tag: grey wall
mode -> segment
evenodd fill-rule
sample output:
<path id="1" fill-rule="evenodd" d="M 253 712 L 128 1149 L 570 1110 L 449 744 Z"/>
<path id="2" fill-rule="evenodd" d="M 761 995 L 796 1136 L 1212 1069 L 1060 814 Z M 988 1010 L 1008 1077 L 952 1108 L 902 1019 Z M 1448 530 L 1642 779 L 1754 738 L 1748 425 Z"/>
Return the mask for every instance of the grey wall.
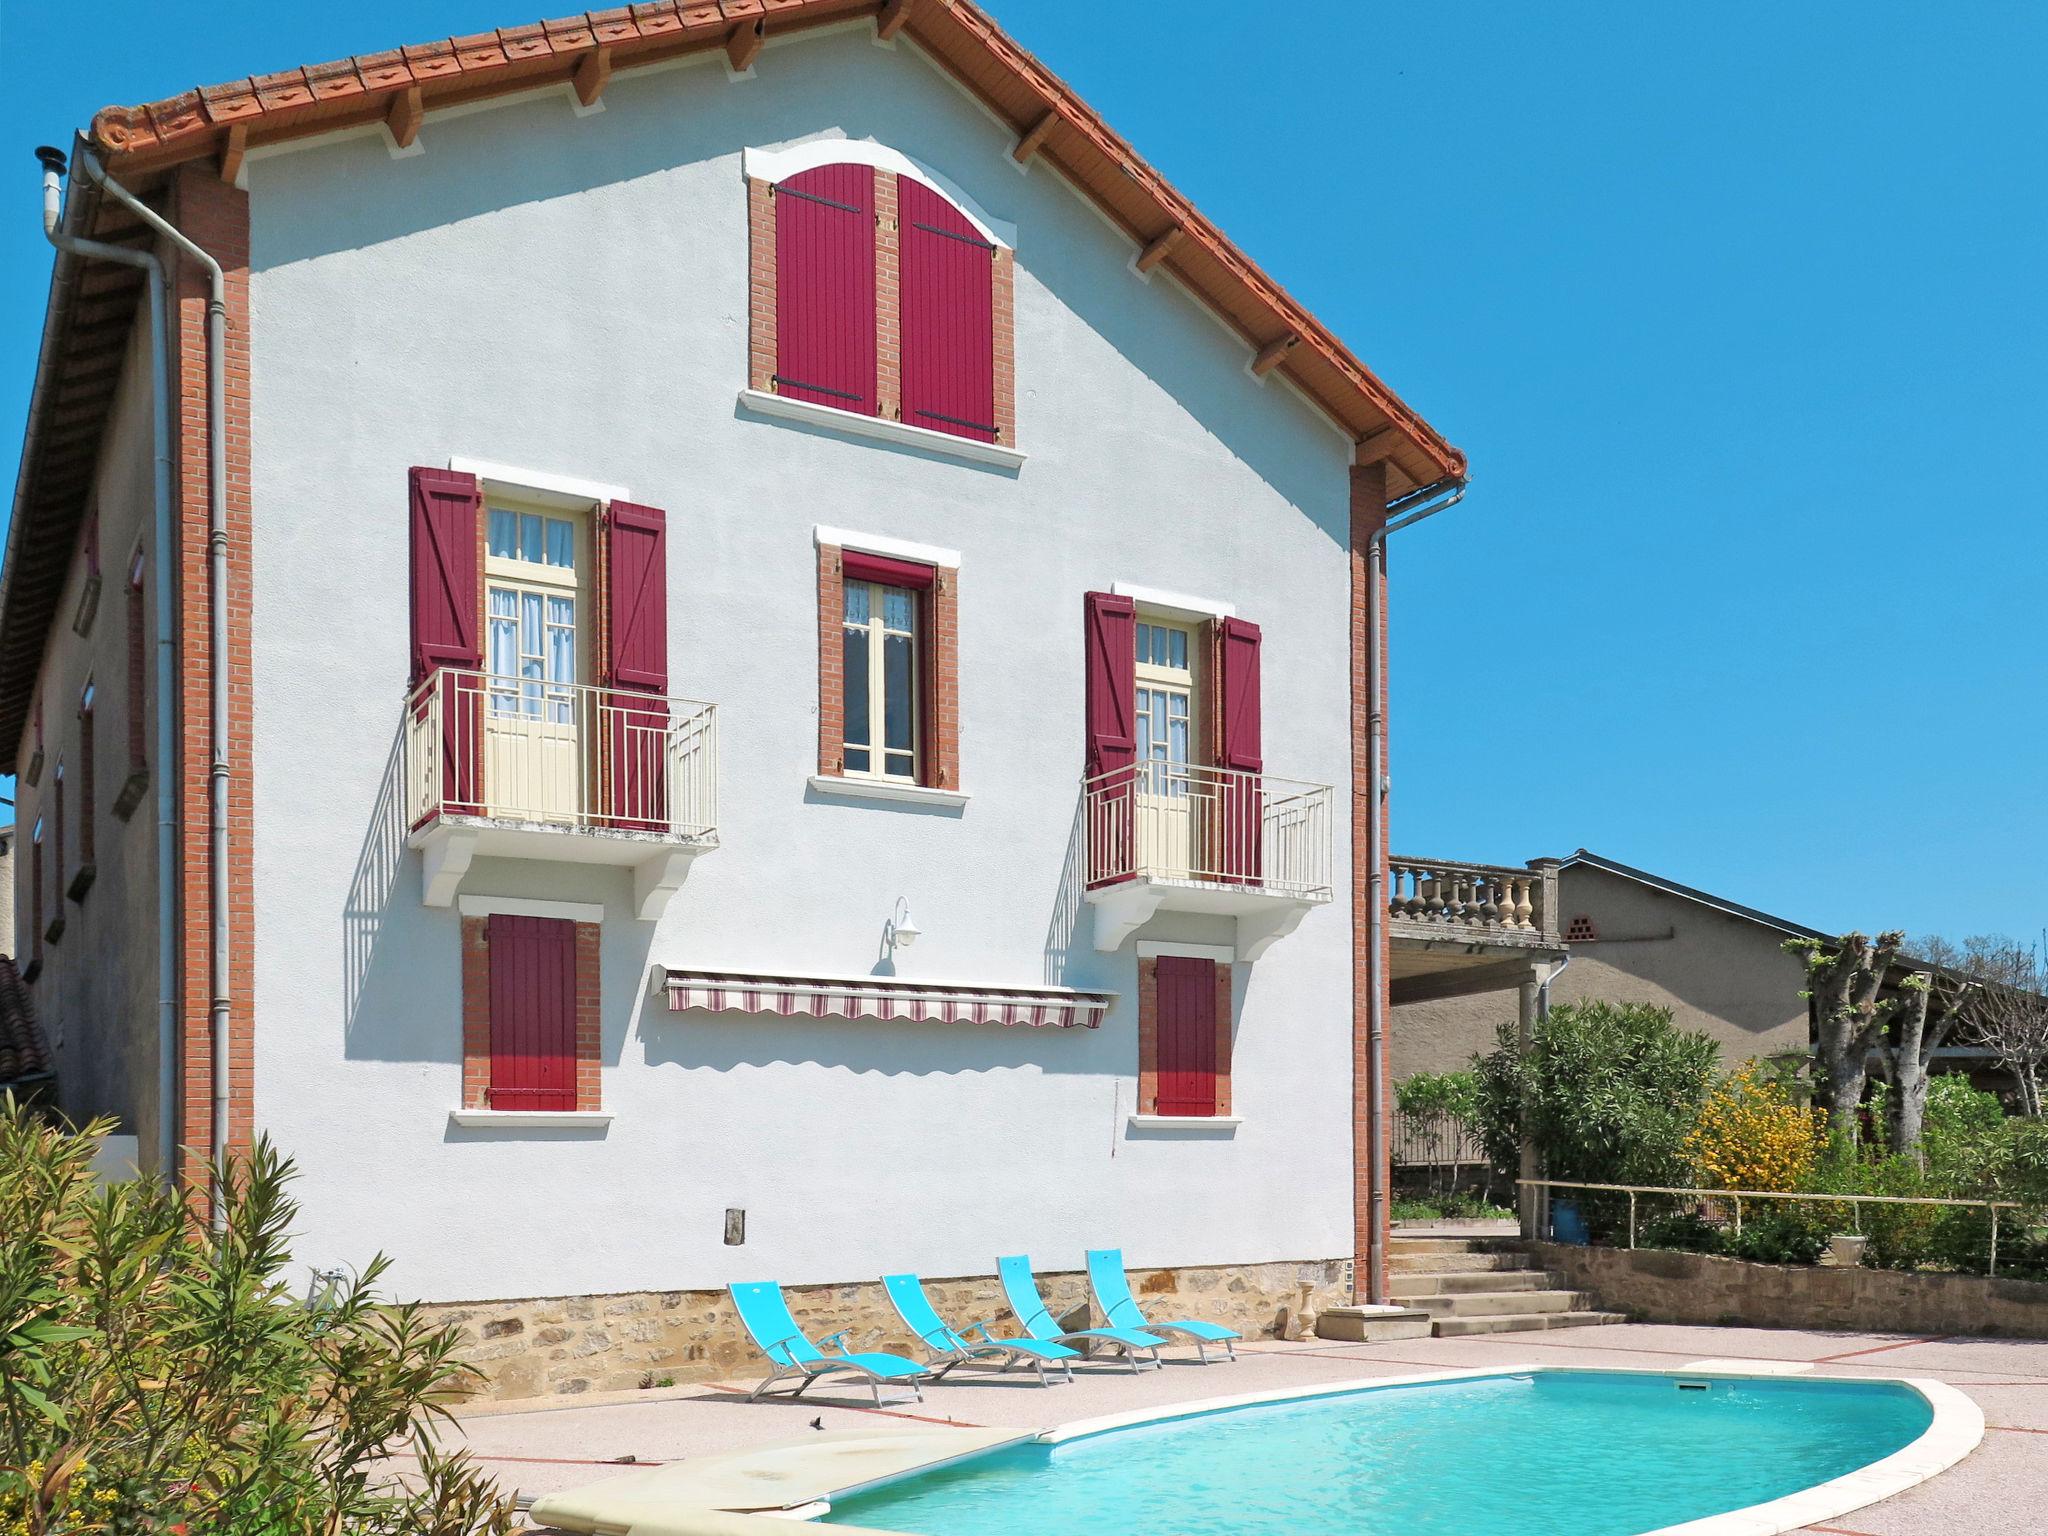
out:
<path id="1" fill-rule="evenodd" d="M 125 822 L 109 811 L 129 771 L 129 617 L 124 590 L 130 558 L 153 532 L 152 400 L 146 323 L 137 321 L 99 455 L 93 494 L 98 513 L 102 589 L 89 633 L 81 638 L 73 628 L 88 573 L 82 548 L 75 556 L 43 658 L 37 687 L 43 706 L 46 761 L 37 785 L 17 780 L 14 943 L 20 965 L 32 955 L 31 836 L 39 816 L 44 819 L 44 919 L 62 909 L 68 925 L 59 943 L 44 945 L 44 968 L 30 990 L 58 1062 L 60 1108 L 77 1120 L 114 1114 L 152 1162 L 157 1139 L 155 811 L 153 789 Z M 88 677 L 95 685 L 95 881 L 80 902 L 62 894 L 79 867 L 81 815 L 78 703 Z M 55 869 L 53 797 L 59 755 L 67 765 L 65 869 Z M 33 747 L 33 718 L 25 730 L 18 760 L 26 769 Z M 154 701 L 145 697 L 145 742 L 154 742 Z"/>
<path id="2" fill-rule="evenodd" d="M 252 160 L 257 1117 L 302 1163 L 302 1257 L 321 1264 L 391 1250 L 398 1289 L 437 1299 L 715 1286 L 737 1278 L 836 1281 L 898 1268 L 985 1274 L 999 1251 L 1075 1265 L 1084 1246 L 1121 1243 L 1140 1265 L 1342 1256 L 1351 1242 L 1350 1053 L 1350 910 L 1335 903 L 1237 975 L 1236 1132 L 1167 1136 L 1126 1129 L 1137 1077 L 1134 952 L 1096 953 L 1075 880 L 1073 835 L 1082 749 L 1082 593 L 1123 581 L 1228 600 L 1265 627 L 1265 760 L 1273 773 L 1331 783 L 1348 805 L 1347 441 L 1285 386 L 1249 376 L 1249 350 L 1166 279 L 1133 274 L 1133 249 L 1043 163 L 1019 170 L 1010 136 L 909 47 L 877 48 L 868 26 L 770 44 L 746 81 L 711 63 L 616 76 L 599 114 L 577 118 L 562 91 L 426 122 L 419 155 L 394 160 L 374 133 Z M 454 454 L 606 482 L 669 511 L 672 690 L 721 705 L 722 837 L 656 925 L 632 921 L 622 871 L 480 859 L 465 890 L 605 903 L 602 1134 L 452 1130 L 461 1084 L 457 916 L 420 904 L 420 867 L 398 824 L 395 746 L 407 668 L 406 469 Z M 820 135 L 875 138 L 932 167 L 1017 230 L 1018 443 L 1031 460 L 1010 474 L 744 414 L 734 404 L 746 377 L 747 245 L 740 151 Z M 805 786 L 816 765 L 815 523 L 959 549 L 963 811 L 821 800 Z M 897 897 L 907 896 L 926 936 L 897 960 L 903 976 L 1109 988 L 1121 999 L 1101 1031 L 1062 1032 L 669 1014 L 647 992 L 650 962 L 804 974 L 869 973 Z M 1228 944 L 1227 919 L 1161 916 L 1146 936 Z M 720 1246 L 724 1207 L 749 1209 L 748 1245 Z"/>
<path id="3" fill-rule="evenodd" d="M 1669 1006 L 1680 1028 L 1704 1031 L 1718 1043 L 1724 1067 L 1758 1056 L 1806 1050 L 1808 1033 L 1803 967 L 1779 948 L 1786 934 L 1594 868 L 1573 865 L 1560 872 L 1560 913 L 1567 926 L 1578 915 L 1590 917 L 1601 940 L 1571 945 L 1571 962 L 1551 988 L 1552 1003 L 1595 999 Z M 1441 1002 L 1406 1005 L 1393 1010 L 1389 1058 L 1396 1081 L 1415 1072 L 1453 1070 L 1492 1047 L 1497 1026 L 1516 1017 L 1516 994 L 1503 992 Z"/>

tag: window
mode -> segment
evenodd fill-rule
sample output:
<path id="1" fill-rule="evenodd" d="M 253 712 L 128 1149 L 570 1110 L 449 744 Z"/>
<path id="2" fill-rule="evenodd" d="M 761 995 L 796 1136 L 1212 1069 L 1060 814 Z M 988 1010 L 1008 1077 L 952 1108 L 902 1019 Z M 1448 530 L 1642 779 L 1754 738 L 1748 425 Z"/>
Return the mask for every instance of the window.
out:
<path id="1" fill-rule="evenodd" d="M 1194 1118 L 1226 1118 L 1231 1114 L 1230 1071 L 1232 1003 L 1232 966 L 1212 958 L 1164 954 L 1140 959 L 1140 1114 Z"/>
<path id="2" fill-rule="evenodd" d="M 843 549 L 820 542 L 820 618 L 819 772 L 822 777 L 958 790 L 957 568 Z"/>
<path id="3" fill-rule="evenodd" d="M 82 637 L 90 633 L 96 614 L 102 587 L 99 547 L 99 522 L 96 509 L 88 515 L 84 535 L 85 575 L 73 621 L 74 632 Z"/>
<path id="4" fill-rule="evenodd" d="M 844 762 L 846 773 L 918 780 L 918 736 L 916 594 L 906 589 L 865 581 L 846 581 L 844 588 L 843 649 Z"/>
<path id="5" fill-rule="evenodd" d="M 82 901 L 93 883 L 96 871 L 95 856 L 94 705 L 95 690 L 93 682 L 89 677 L 81 694 L 78 714 L 79 742 L 78 789 L 79 801 L 79 867 L 68 888 L 68 894 L 74 901 Z"/>
<path id="6" fill-rule="evenodd" d="M 466 909 L 463 917 L 464 1109 L 518 1112 L 595 1111 L 601 1106 L 601 1069 L 598 985 L 601 928 L 597 922 L 565 917 Z"/>
<path id="7" fill-rule="evenodd" d="M 148 642 L 144 588 L 145 557 L 140 547 L 134 553 L 128 569 L 125 597 L 127 632 L 126 679 L 127 683 L 126 720 L 128 771 L 111 806 L 112 815 L 125 822 L 139 804 L 148 785 L 147 722 L 147 664 Z"/>
<path id="8" fill-rule="evenodd" d="M 579 519 L 492 506 L 488 509 L 487 573 L 488 629 L 487 653 L 493 714 L 519 714 L 567 725 L 573 720 L 573 690 L 580 675 L 578 564 Z"/>
<path id="9" fill-rule="evenodd" d="M 43 913 L 44 857 L 44 820 L 39 814 L 32 826 L 30 870 L 31 885 L 30 936 L 31 961 L 25 976 L 32 982 L 41 971 L 45 938 Z"/>
<path id="10" fill-rule="evenodd" d="M 1154 795 L 1181 797 L 1189 793 L 1188 770 L 1193 758 L 1196 698 L 1192 634 L 1186 629 L 1157 622 L 1136 623 L 1135 732 L 1141 790 Z"/>
<path id="11" fill-rule="evenodd" d="M 1010 249 L 890 150 L 848 144 L 846 161 L 806 166 L 807 152 L 747 152 L 752 284 L 749 383 L 751 391 L 1007 449 L 1014 444 L 1014 260 Z M 846 426 L 868 436 L 889 436 L 887 428 Z"/>
<path id="12" fill-rule="evenodd" d="M 51 782 L 52 865 L 53 889 L 59 893 L 63 890 L 66 865 L 65 764 L 61 754 L 55 761 Z M 45 936 L 53 944 L 61 939 L 65 926 L 62 898 L 60 893 L 56 902 L 56 910 L 49 923 Z"/>

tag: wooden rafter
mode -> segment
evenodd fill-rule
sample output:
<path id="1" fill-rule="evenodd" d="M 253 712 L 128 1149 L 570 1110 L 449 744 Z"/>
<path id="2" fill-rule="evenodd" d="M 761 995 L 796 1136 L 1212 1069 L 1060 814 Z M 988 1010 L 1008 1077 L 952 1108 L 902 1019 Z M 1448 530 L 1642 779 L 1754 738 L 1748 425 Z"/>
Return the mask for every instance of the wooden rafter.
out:
<path id="1" fill-rule="evenodd" d="M 612 68 L 612 50 L 609 44 L 600 44 L 585 55 L 578 63 L 574 72 L 573 83 L 579 102 L 586 107 L 595 106 L 603 94 L 610 77 Z"/>
<path id="2" fill-rule="evenodd" d="M 236 182 L 244 162 L 248 145 L 248 125 L 237 123 L 229 128 L 220 156 L 219 167 L 222 182 L 232 185 Z"/>
<path id="3" fill-rule="evenodd" d="M 1136 260 L 1137 269 L 1141 272 L 1149 272 L 1161 263 L 1184 236 L 1184 227 L 1176 224 L 1147 244 Z"/>
<path id="4" fill-rule="evenodd" d="M 1022 137 L 1012 152 L 1014 159 L 1021 163 L 1028 163 L 1037 152 L 1058 122 L 1058 112 L 1048 110 Z"/>
<path id="5" fill-rule="evenodd" d="M 409 147 L 415 140 L 423 118 L 422 92 L 419 86 L 413 85 L 399 92 L 394 96 L 386 118 L 386 123 L 394 141 L 401 148 Z"/>
<path id="6" fill-rule="evenodd" d="M 739 24 L 727 37 L 726 50 L 729 63 L 734 73 L 743 73 L 752 66 L 765 41 L 765 20 L 757 19 Z"/>
<path id="7" fill-rule="evenodd" d="M 1355 449 L 1354 462 L 1359 465 L 1367 465 L 1379 462 L 1390 457 L 1405 439 L 1399 429 L 1388 424 L 1360 439 Z"/>
<path id="8" fill-rule="evenodd" d="M 877 36 L 883 40 L 893 39 L 907 22 L 914 0 L 883 0 L 877 15 Z"/>
<path id="9" fill-rule="evenodd" d="M 1289 333 L 1268 343 L 1259 350 L 1251 365 L 1252 371 L 1256 376 L 1263 377 L 1277 367 L 1299 343 L 1300 337 L 1294 333 Z"/>

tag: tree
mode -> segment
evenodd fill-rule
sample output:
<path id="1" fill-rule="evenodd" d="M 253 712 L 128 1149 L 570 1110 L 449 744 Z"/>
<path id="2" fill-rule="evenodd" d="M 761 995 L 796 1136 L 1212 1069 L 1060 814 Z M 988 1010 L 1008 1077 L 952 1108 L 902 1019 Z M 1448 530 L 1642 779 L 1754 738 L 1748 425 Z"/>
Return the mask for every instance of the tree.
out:
<path id="1" fill-rule="evenodd" d="M 1903 931 L 1885 931 L 1873 941 L 1861 932 L 1849 932 L 1832 943 L 1812 939 L 1791 939 L 1782 947 L 1805 963 L 1816 1019 L 1816 1049 L 1830 1131 L 1854 1135 L 1857 1113 L 1867 1085 L 1870 1051 L 1885 1039 L 1892 1016 L 1900 1007 L 1901 996 L 1882 997 L 1886 976 L 1904 942 Z"/>
<path id="2" fill-rule="evenodd" d="M 0 1101 L 0 1531 L 35 1536 L 90 1532 L 281 1536 L 495 1536 L 510 1529 L 511 1503 L 461 1454 L 441 1455 L 432 1438 L 448 1399 L 475 1379 L 456 1357 L 459 1329 L 429 1326 L 416 1307 L 376 1304 L 381 1257 L 315 1304 L 289 1293 L 286 1237 L 297 1213 L 285 1190 L 293 1171 L 265 1142 L 221 1170 L 228 1203 L 225 1230 L 213 1234 L 181 1193 L 154 1181 L 98 1186 L 89 1165 L 107 1121 L 75 1133 L 42 1122 L 10 1100 Z M 391 1474 L 389 1457 L 402 1448 L 415 1458 L 402 1482 Z"/>
<path id="3" fill-rule="evenodd" d="M 1965 1037 L 1996 1054 L 2001 1064 L 2013 1074 L 2023 1115 L 2038 1117 L 2043 1113 L 2043 1070 L 2048 1061 L 2048 933 L 2041 942 L 2025 946 L 2003 936 L 1974 936 L 1961 946 L 1965 967 L 1977 982 L 1964 1009 Z"/>

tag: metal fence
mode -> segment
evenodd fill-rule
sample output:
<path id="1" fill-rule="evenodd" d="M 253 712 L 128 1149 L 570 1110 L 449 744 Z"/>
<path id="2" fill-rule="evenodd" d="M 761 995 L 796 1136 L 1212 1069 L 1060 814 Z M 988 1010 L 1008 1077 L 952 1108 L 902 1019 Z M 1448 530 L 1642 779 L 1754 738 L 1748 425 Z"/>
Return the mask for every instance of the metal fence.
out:
<path id="1" fill-rule="evenodd" d="M 1946 1198 L 1637 1186 L 1542 1179 L 1518 1179 L 1518 1186 L 1538 1191 L 1547 1205 L 1550 1190 L 1565 1189 L 1624 1195 L 1628 1199 L 1627 1248 L 1635 1249 L 1640 1196 L 1681 1197 L 1704 1206 L 1726 1204 L 1732 1206 L 1733 1230 L 1739 1235 L 1742 1229 L 1744 1201 L 1785 1201 L 1848 1207 L 1853 1232 L 1860 1232 L 1863 1206 L 1906 1206 L 1966 1208 L 1988 1211 L 1990 1220 L 1987 1273 L 1996 1275 L 2001 1212 L 2026 1209 L 2021 1202 Z"/>

